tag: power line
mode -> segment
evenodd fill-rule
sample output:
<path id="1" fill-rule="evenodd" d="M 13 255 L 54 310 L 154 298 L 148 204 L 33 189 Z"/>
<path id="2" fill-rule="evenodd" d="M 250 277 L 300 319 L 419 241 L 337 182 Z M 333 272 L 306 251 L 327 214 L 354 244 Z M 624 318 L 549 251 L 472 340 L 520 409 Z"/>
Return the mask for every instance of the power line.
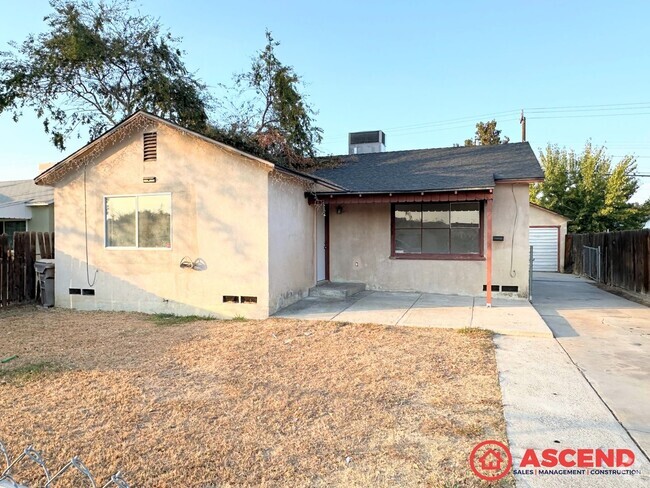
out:
<path id="1" fill-rule="evenodd" d="M 585 108 L 608 107 L 616 107 L 618 106 L 623 107 L 641 105 L 650 105 L 650 101 L 646 102 L 633 102 L 629 103 L 607 104 L 602 104 L 598 105 L 594 104 L 588 105 L 559 106 L 551 107 L 532 107 L 524 110 L 528 111 L 543 110 L 566 109 L 574 108 L 577 109 Z"/>
<path id="2" fill-rule="evenodd" d="M 645 102 L 636 102 L 607 104 L 573 105 L 538 107 L 529 108 L 524 110 L 530 120 L 584 118 L 634 116 L 643 116 L 650 115 L 650 101 Z M 472 126 L 483 118 L 490 118 L 503 117 L 519 113 L 519 110 L 510 110 L 506 111 L 486 113 L 479 115 L 460 117 L 449 119 L 432 121 L 386 128 L 390 133 L 391 138 L 409 136 L 449 130 L 461 129 Z M 332 146 L 347 138 L 347 134 L 340 133 L 332 137 L 327 137 L 320 146 Z M 650 143 L 642 143 L 636 142 L 632 144 L 650 148 Z M 507 118 L 499 122 L 511 122 L 518 119 Z M 625 146 L 625 143 L 613 143 L 609 144 Z M 639 158 L 647 158 L 647 156 L 635 156 Z M 607 113 L 613 111 L 617 113 Z"/>
<path id="3" fill-rule="evenodd" d="M 536 120 L 543 119 L 552 119 L 575 118 L 605 117 L 626 116 L 650 115 L 650 112 L 644 112 L 638 113 L 628 113 L 606 114 L 594 114 L 572 115 L 543 116 L 530 116 L 527 118 Z"/>

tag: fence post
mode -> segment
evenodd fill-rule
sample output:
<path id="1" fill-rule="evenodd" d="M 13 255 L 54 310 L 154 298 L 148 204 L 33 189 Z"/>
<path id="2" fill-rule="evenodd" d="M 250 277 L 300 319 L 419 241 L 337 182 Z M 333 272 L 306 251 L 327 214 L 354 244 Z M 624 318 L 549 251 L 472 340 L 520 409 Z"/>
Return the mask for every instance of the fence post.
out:
<path id="1" fill-rule="evenodd" d="M 601 246 L 598 246 L 598 254 L 597 252 L 598 264 L 597 271 L 598 281 L 600 284 L 601 280 Z"/>
<path id="2" fill-rule="evenodd" d="M 532 290 L 533 276 L 533 263 L 534 259 L 533 254 L 533 246 L 529 246 L 529 296 L 528 298 L 531 303 L 533 302 L 533 294 Z"/>

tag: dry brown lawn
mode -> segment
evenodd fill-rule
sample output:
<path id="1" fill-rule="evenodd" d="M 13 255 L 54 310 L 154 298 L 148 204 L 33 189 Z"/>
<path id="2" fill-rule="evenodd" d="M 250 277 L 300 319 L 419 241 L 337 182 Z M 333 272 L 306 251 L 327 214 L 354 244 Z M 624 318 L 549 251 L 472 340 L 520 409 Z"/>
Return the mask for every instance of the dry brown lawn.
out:
<path id="1" fill-rule="evenodd" d="M 506 440 L 493 346 L 490 335 L 455 331 L 271 319 L 264 321 L 199 321 L 171 326 L 156 325 L 149 315 L 121 313 L 90 313 L 26 307 L 0 312 L 0 359 L 16 354 L 18 358 L 0 366 L 0 438 L 15 455 L 29 443 L 40 449 L 51 467 L 61 466 L 76 453 L 101 481 L 120 468 L 133 486 L 167 487 L 254 486 L 481 486 L 468 467 L 467 459 L 473 445 L 484 439 Z M 31 476 L 26 468 L 15 477 Z M 510 476 L 501 485 L 512 485 Z"/>

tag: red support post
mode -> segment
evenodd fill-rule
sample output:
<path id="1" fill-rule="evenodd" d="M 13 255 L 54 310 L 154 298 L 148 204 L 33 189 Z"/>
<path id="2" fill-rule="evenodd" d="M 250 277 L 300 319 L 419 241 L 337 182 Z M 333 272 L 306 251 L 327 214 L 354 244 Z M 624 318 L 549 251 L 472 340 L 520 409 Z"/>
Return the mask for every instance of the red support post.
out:
<path id="1" fill-rule="evenodd" d="M 486 254 L 486 306 L 489 308 L 492 304 L 492 207 L 493 203 L 492 199 L 488 199 L 486 203 L 486 227 L 487 225 L 486 234 L 487 245 Z"/>

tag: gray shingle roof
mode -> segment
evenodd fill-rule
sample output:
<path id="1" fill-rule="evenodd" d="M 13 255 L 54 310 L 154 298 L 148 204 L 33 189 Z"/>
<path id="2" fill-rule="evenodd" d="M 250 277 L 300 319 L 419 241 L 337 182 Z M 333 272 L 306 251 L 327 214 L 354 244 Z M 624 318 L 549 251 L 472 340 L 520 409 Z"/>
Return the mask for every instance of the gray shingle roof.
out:
<path id="1" fill-rule="evenodd" d="M 528 142 L 488 146 L 477 146 L 427 149 L 338 156 L 342 164 L 336 167 L 317 170 L 313 175 L 333 182 L 353 192 L 383 192 L 447 190 L 494 187 L 495 181 L 509 179 L 522 179 L 526 180 L 543 178 L 543 172 L 536 157 Z"/>
<path id="2" fill-rule="evenodd" d="M 28 205 L 41 204 L 48 204 L 53 202 L 54 198 L 54 189 L 50 187 L 37 186 L 32 179 L 28 180 L 0 181 L 0 205 L 8 205 L 24 203 Z"/>

